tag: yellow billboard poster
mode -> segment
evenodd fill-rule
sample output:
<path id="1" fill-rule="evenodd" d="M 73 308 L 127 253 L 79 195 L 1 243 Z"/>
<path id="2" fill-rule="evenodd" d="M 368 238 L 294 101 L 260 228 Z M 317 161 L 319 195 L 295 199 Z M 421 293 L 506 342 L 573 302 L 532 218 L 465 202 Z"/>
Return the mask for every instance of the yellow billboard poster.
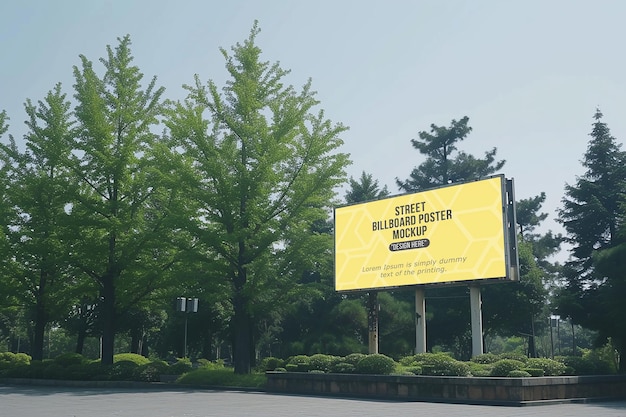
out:
<path id="1" fill-rule="evenodd" d="M 374 201 L 334 208 L 335 239 L 335 287 L 337 291 L 359 290 L 489 279 L 515 278 L 515 274 L 510 274 L 511 255 L 517 258 L 516 251 L 510 251 L 511 239 L 515 240 L 512 182 L 500 175 L 481 180 L 446 186 L 422 192 L 397 196 Z"/>

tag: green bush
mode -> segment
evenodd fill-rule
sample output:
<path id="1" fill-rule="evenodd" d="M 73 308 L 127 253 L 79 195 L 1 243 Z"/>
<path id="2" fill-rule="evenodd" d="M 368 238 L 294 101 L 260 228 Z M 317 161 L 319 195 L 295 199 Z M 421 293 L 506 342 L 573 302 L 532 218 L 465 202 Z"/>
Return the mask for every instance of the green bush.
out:
<path id="1" fill-rule="evenodd" d="M 588 353 L 582 357 L 576 356 L 567 356 L 560 359 L 566 366 L 571 368 L 568 373 L 576 375 L 602 375 L 613 374 L 616 372 L 614 364 L 602 358 L 598 355 L 594 353 Z"/>
<path id="2" fill-rule="evenodd" d="M 403 368 L 403 373 L 414 375 L 421 375 L 423 371 L 421 366 L 408 366 Z"/>
<path id="3" fill-rule="evenodd" d="M 181 375 L 188 372 L 192 370 L 193 368 L 191 361 L 187 358 L 177 358 L 177 362 L 169 366 L 169 373 L 173 375 Z"/>
<path id="4" fill-rule="evenodd" d="M 566 365 L 563 363 L 552 359 L 546 358 L 529 358 L 526 362 L 526 367 L 529 368 L 543 369 L 546 376 L 556 376 L 564 374 L 566 370 Z"/>
<path id="5" fill-rule="evenodd" d="M 466 363 L 469 369 L 470 375 L 476 377 L 486 377 L 491 375 L 491 371 L 493 367 L 491 364 L 485 364 L 479 363 L 472 361 Z"/>
<path id="6" fill-rule="evenodd" d="M 355 373 L 356 368 L 354 364 L 346 362 L 337 362 L 333 364 L 330 372 L 335 373 L 341 373 L 346 374 Z"/>
<path id="7" fill-rule="evenodd" d="M 507 375 L 507 377 L 531 377 L 531 374 L 523 370 L 511 370 Z"/>
<path id="8" fill-rule="evenodd" d="M 122 353 L 114 355 L 113 360 L 114 364 L 118 362 L 125 361 L 134 363 L 138 366 L 150 363 L 150 359 L 138 354 L 132 353 Z"/>
<path id="9" fill-rule="evenodd" d="M 48 364 L 42 364 L 42 374 L 40 377 L 47 379 L 70 379 L 66 371 L 66 367 L 65 367 L 55 362 Z M 33 366 L 31 362 L 31 369 L 30 373 L 32 377 L 36 378 L 35 369 L 38 365 Z"/>
<path id="10" fill-rule="evenodd" d="M 493 364 L 491 376 L 504 377 L 508 376 L 510 372 L 516 370 L 520 370 L 525 367 L 524 362 L 512 359 L 502 359 Z"/>
<path id="11" fill-rule="evenodd" d="M 280 367 L 284 367 L 285 363 L 285 361 L 279 358 L 273 357 L 267 357 L 262 359 L 260 363 L 257 367 L 258 371 L 262 372 L 271 371 L 275 370 L 275 369 Z"/>
<path id="12" fill-rule="evenodd" d="M 475 356 L 471 358 L 471 362 L 477 363 L 480 364 L 492 364 L 503 358 L 502 358 L 498 355 L 491 353 L 483 353 L 485 354 L 480 354 Z"/>
<path id="13" fill-rule="evenodd" d="M 544 369 L 536 368 L 523 368 L 522 370 L 528 373 L 533 377 L 542 377 L 546 374 L 545 373 Z"/>
<path id="14" fill-rule="evenodd" d="M 504 352 L 498 355 L 500 359 L 509 359 L 519 361 L 524 363 L 527 361 L 528 357 L 525 355 L 521 353 L 514 351 L 510 351 L 512 352 Z"/>
<path id="15" fill-rule="evenodd" d="M 289 358 L 285 367 L 286 367 L 289 372 L 294 365 L 296 366 L 295 371 L 298 372 L 308 372 L 310 369 L 310 358 L 305 355 L 296 355 Z"/>
<path id="16" fill-rule="evenodd" d="M 224 361 L 221 359 L 219 359 L 215 361 L 211 361 L 207 359 L 203 358 L 201 358 L 196 361 L 197 365 L 198 368 L 213 369 L 213 370 L 220 369 L 224 369 L 225 367 Z"/>
<path id="17" fill-rule="evenodd" d="M 314 370 L 326 372 L 330 372 L 332 363 L 333 363 L 335 358 L 331 355 L 319 354 L 313 354 L 309 359 L 309 370 L 312 371 Z"/>
<path id="18" fill-rule="evenodd" d="M 203 385 L 208 386 L 231 387 L 260 388 L 265 387 L 266 379 L 265 374 L 256 373 L 239 375 L 234 373 L 233 369 L 225 368 L 220 370 L 202 369 L 197 369 L 185 374 L 178 379 L 177 383 L 189 385 Z"/>
<path id="19" fill-rule="evenodd" d="M 168 363 L 164 361 L 160 360 L 156 360 L 149 363 L 142 365 L 140 365 L 136 371 L 136 375 L 138 380 L 148 382 L 156 382 L 160 381 L 160 376 L 166 374 L 170 374 L 169 368 L 170 368 Z"/>
<path id="20" fill-rule="evenodd" d="M 395 368 L 396 364 L 394 360 L 386 355 L 380 354 L 371 354 L 367 355 L 357 363 L 355 371 L 360 374 L 378 374 L 387 375 L 393 372 Z"/>
<path id="21" fill-rule="evenodd" d="M 62 367 L 68 367 L 71 365 L 80 365 L 86 362 L 86 359 L 81 354 L 75 353 L 64 353 L 54 358 L 54 362 Z"/>
<path id="22" fill-rule="evenodd" d="M 353 353 L 344 357 L 339 361 L 343 362 L 348 363 L 353 365 L 356 366 L 360 360 L 361 360 L 368 355 L 361 353 Z"/>
<path id="23" fill-rule="evenodd" d="M 131 381 L 136 379 L 136 372 L 140 366 L 136 362 L 123 360 L 119 360 L 108 367 L 107 374 L 109 379 L 115 381 Z"/>

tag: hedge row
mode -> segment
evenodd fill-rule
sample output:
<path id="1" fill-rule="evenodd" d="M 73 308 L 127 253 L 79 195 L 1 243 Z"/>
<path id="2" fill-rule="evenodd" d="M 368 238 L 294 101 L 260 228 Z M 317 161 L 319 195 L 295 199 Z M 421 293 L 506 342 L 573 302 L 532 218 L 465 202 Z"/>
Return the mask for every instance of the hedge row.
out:
<path id="1" fill-rule="evenodd" d="M 384 355 L 378 354 L 371 355 L 359 354 L 352 354 L 344 357 L 320 354 L 310 356 L 302 355 L 293 356 L 285 360 L 273 357 L 265 358 L 257 368 L 259 372 L 272 371 L 330 373 L 429 375 L 435 376 L 518 377 L 533 377 L 567 375 L 602 374 L 614 373 L 610 366 L 592 358 L 574 357 L 560 357 L 556 359 L 542 358 L 530 358 L 514 353 L 506 353 L 499 355 L 489 353 L 475 356 L 471 361 L 465 362 L 456 360 L 446 353 L 423 353 L 404 357 L 396 361 Z"/>
<path id="2" fill-rule="evenodd" d="M 192 363 L 187 359 L 179 359 L 172 364 L 159 360 L 151 360 L 140 355 L 128 353 L 114 355 L 114 363 L 110 365 L 103 365 L 98 361 L 88 360 L 79 354 L 71 353 L 63 354 L 53 359 L 48 359 L 41 361 L 32 361 L 30 356 L 23 353 L 16 354 L 8 352 L 0 353 L 0 377 L 53 379 L 74 380 L 121 380 L 155 382 L 160 380 L 160 375 L 166 374 L 173 375 L 182 375 L 192 369 Z"/>

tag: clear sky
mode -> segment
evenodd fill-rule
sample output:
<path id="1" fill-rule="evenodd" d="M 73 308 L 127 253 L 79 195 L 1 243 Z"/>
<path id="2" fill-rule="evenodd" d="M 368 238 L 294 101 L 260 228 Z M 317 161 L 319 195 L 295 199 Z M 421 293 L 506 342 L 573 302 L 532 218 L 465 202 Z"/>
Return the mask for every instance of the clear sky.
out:
<path id="1" fill-rule="evenodd" d="M 59 81 L 67 94 L 72 96 L 72 66 L 79 64 L 79 53 L 95 62 L 106 54 L 106 45 L 116 46 L 118 38 L 130 33 L 135 61 L 147 79 L 157 75 L 159 85 L 165 86 L 167 98 L 177 99 L 185 97 L 181 85 L 192 81 L 194 73 L 222 84 L 227 77 L 219 47 L 229 48 L 247 37 L 255 19 L 262 29 L 257 41 L 265 59 L 292 71 L 288 82 L 299 88 L 310 77 L 328 119 L 348 125 L 343 151 L 352 154 L 349 175 L 357 179 L 364 170 L 397 195 L 396 178 L 406 179 L 423 158 L 409 143 L 420 131 L 429 130 L 431 123 L 448 126 L 452 120 L 468 115 L 473 131 L 458 148 L 477 156 L 497 146 L 499 158 L 507 161 L 502 173 L 515 180 L 517 199 L 548 193 L 544 211 L 550 214 L 544 228 L 563 232 L 555 221 L 566 181 L 572 184 L 583 171 L 580 162 L 586 149 L 596 107 L 600 108 L 613 135 L 622 144 L 626 135 L 626 24 L 626 0 L 531 0 L 519 1 L 485 0 L 370 1 L 332 0 L 188 0 L 5 0 L 0 7 L 0 107 L 10 116 L 10 132 L 19 140 L 25 131 L 23 104 L 27 98 L 38 101 Z"/>

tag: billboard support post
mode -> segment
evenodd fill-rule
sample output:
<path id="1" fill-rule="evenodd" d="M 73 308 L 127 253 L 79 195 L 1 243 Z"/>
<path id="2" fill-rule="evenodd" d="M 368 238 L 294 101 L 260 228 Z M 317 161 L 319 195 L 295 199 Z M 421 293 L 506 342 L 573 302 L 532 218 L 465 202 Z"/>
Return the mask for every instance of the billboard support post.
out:
<path id="1" fill-rule="evenodd" d="M 472 356 L 476 356 L 483 353 L 483 346 L 482 311 L 481 290 L 479 285 L 469 285 L 470 293 L 471 322 L 472 338 Z"/>
<path id="2" fill-rule="evenodd" d="M 424 287 L 420 286 L 415 288 L 415 315 L 416 319 L 415 323 L 416 327 L 416 344 L 415 353 L 426 353 L 426 337 L 425 302 L 425 292 Z"/>
<path id="3" fill-rule="evenodd" d="M 368 347 L 369 345 L 369 354 L 375 354 L 379 353 L 378 348 L 379 347 L 378 340 L 378 312 L 379 308 L 377 296 L 378 292 L 374 290 L 369 292 L 368 305 L 368 318 L 369 340 Z"/>

